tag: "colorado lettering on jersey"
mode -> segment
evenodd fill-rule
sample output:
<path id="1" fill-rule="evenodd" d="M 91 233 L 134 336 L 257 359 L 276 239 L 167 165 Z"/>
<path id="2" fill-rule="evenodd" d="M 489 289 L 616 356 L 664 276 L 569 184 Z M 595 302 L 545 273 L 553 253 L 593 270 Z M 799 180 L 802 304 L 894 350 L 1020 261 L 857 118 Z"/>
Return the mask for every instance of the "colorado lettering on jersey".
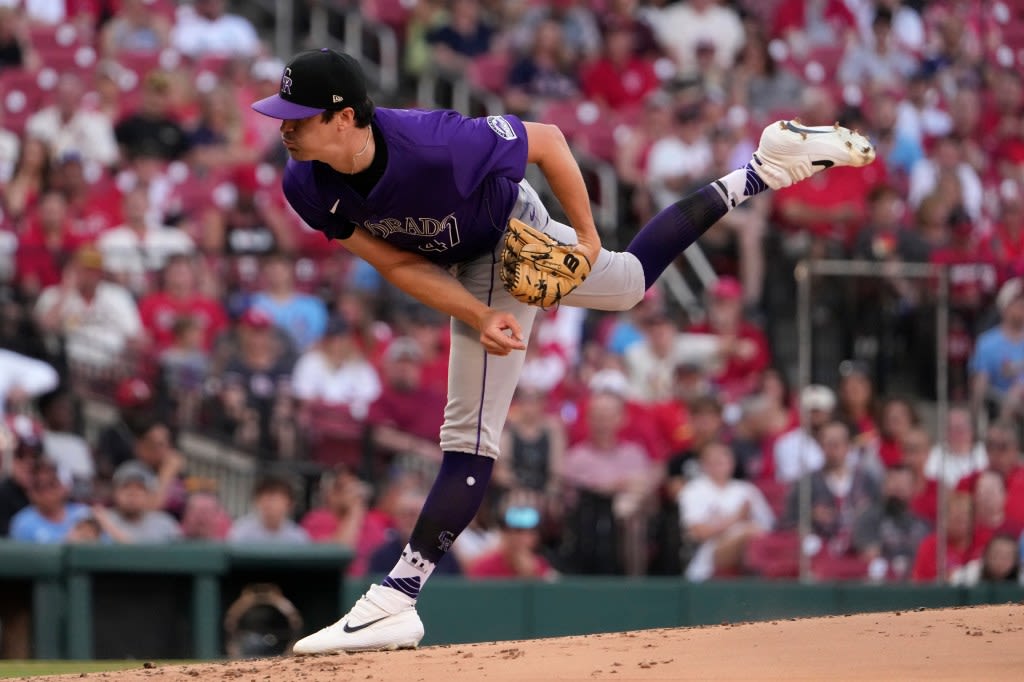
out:
<path id="1" fill-rule="evenodd" d="M 457 221 L 453 212 L 440 220 L 433 218 L 425 217 L 417 218 L 409 216 L 404 219 L 392 218 L 385 218 L 378 221 L 364 221 L 361 226 L 375 236 L 382 239 L 388 239 L 391 235 L 400 234 L 415 237 L 421 237 L 431 240 L 416 245 L 417 249 L 427 252 L 440 252 L 456 246 L 460 243 L 459 231 Z M 359 227 L 361 223 L 353 223 Z"/>

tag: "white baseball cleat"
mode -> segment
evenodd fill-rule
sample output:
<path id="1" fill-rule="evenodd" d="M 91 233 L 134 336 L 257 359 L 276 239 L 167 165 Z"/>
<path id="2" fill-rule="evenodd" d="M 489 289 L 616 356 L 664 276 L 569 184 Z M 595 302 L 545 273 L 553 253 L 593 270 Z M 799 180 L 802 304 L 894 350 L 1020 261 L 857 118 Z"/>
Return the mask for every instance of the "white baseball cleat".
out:
<path id="1" fill-rule="evenodd" d="M 862 167 L 874 161 L 876 152 L 869 140 L 860 133 L 841 126 L 837 123 L 832 126 L 806 126 L 796 120 L 783 120 L 771 124 L 763 131 L 757 151 L 753 155 L 753 168 L 769 187 L 776 189 L 787 187 L 825 169 L 842 166 Z"/>
<path id="2" fill-rule="evenodd" d="M 405 649 L 412 649 L 417 647 L 424 634 L 424 628 L 415 608 L 415 601 L 395 589 L 375 584 L 361 597 L 347 614 L 338 622 L 300 640 L 293 646 L 293 653 L 303 655 L 342 652 L 354 652 Z"/>

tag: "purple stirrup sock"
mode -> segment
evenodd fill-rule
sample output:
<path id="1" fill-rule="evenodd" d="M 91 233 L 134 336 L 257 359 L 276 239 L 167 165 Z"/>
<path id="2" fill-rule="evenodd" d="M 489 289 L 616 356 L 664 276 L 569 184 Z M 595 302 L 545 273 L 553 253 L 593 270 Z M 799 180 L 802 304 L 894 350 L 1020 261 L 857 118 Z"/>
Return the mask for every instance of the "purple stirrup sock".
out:
<path id="1" fill-rule="evenodd" d="M 424 504 L 411 536 L 396 566 L 383 581 L 383 585 L 400 591 L 413 599 L 417 598 L 420 590 L 439 560 L 450 548 L 455 539 L 468 525 L 476 514 L 483 500 L 495 461 L 489 457 L 459 452 L 444 452 L 441 467 Z"/>
<path id="2" fill-rule="evenodd" d="M 729 209 L 722 196 L 723 191 L 709 185 L 665 208 L 647 223 L 634 238 L 626 250 L 638 258 L 644 269 L 645 288 L 650 288 L 670 264 L 686 249 L 727 213 Z"/>

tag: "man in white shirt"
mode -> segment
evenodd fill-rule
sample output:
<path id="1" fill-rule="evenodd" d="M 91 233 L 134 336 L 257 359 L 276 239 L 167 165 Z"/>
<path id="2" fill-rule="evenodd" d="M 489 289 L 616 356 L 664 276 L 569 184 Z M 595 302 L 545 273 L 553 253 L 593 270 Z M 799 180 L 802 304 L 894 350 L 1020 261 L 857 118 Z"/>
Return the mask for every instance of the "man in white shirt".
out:
<path id="1" fill-rule="evenodd" d="M 170 256 L 180 254 L 191 254 L 196 247 L 187 232 L 153 223 L 149 202 L 148 190 L 140 185 L 125 194 L 122 207 L 124 224 L 102 233 L 96 243 L 103 257 L 104 268 L 117 282 L 126 286 L 137 294 L 146 294 L 147 286 L 146 274 L 161 270 Z"/>
<path id="2" fill-rule="evenodd" d="M 713 160 L 712 149 L 705 133 L 700 107 L 695 105 L 678 112 L 672 133 L 656 141 L 650 149 L 647 164 L 647 179 L 656 208 L 660 210 L 681 199 L 697 181 L 705 176 Z"/>
<path id="3" fill-rule="evenodd" d="M 103 280 L 103 256 L 93 247 L 86 246 L 76 253 L 75 262 L 65 269 L 61 283 L 45 288 L 35 305 L 34 316 L 43 333 L 64 337 L 68 358 L 73 362 L 100 368 L 106 368 L 123 361 L 122 355 L 129 345 L 141 341 L 143 330 L 137 307 L 129 291 L 120 285 Z"/>
<path id="4" fill-rule="evenodd" d="M 732 479 L 736 462 L 732 450 L 725 444 L 711 443 L 700 453 L 701 475 L 686 484 L 679 493 L 678 500 L 682 530 L 700 544 L 686 571 L 686 577 L 692 581 L 702 581 L 710 578 L 718 571 L 734 571 L 740 568 L 745 547 L 750 539 L 770 530 L 774 522 L 774 514 L 762 493 L 751 482 Z"/>
<path id="5" fill-rule="evenodd" d="M 697 48 L 703 44 L 713 45 L 715 65 L 722 69 L 731 68 L 738 53 L 745 43 L 745 31 L 737 13 L 731 8 L 722 6 L 717 0 L 691 0 L 669 6 L 659 11 L 652 26 L 661 45 L 674 59 L 680 71 L 684 73 L 695 73 L 697 66 Z"/>
<path id="6" fill-rule="evenodd" d="M 774 446 L 773 454 L 776 480 L 782 483 L 793 483 L 806 474 L 819 470 L 824 462 L 824 454 L 817 438 L 818 431 L 831 420 L 836 401 L 835 393 L 827 387 L 819 385 L 806 386 L 801 395 L 801 408 L 807 413 L 809 422 L 806 426 L 800 425 L 779 437 Z"/>
<path id="7" fill-rule="evenodd" d="M 55 159 L 71 153 L 79 154 L 83 160 L 110 167 L 118 160 L 119 153 L 112 122 L 106 114 L 86 109 L 82 101 L 86 89 L 78 75 L 67 73 L 61 76 L 54 91 L 54 104 L 41 110 L 29 118 L 26 124 L 26 135 L 46 141 Z"/>
<path id="8" fill-rule="evenodd" d="M 340 317 L 329 321 L 324 337 L 318 345 L 300 356 L 293 371 L 292 388 L 294 395 L 301 400 L 347 406 L 352 416 L 359 421 L 366 418 L 370 404 L 379 397 L 382 389 L 379 377 L 372 364 L 367 361 L 358 346 L 346 321 Z"/>
<path id="9" fill-rule="evenodd" d="M 188 56 L 194 58 L 210 55 L 251 57 L 257 55 L 260 50 L 260 43 L 256 30 L 248 20 L 241 16 L 225 13 L 225 0 L 196 0 L 194 7 L 182 6 L 178 8 L 176 24 L 172 30 L 171 41 L 175 49 Z"/>

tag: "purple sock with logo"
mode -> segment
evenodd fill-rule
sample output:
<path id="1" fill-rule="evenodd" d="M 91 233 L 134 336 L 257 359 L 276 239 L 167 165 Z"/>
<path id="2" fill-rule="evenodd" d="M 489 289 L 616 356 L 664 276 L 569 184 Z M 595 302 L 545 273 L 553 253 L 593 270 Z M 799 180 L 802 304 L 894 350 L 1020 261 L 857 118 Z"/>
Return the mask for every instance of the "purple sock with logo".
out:
<path id="1" fill-rule="evenodd" d="M 453 541 L 471 522 L 481 505 L 492 474 L 494 460 L 489 457 L 459 452 L 445 452 L 440 469 L 424 504 L 409 541 L 395 567 L 383 581 L 383 585 L 397 590 L 416 600 L 423 584 L 433 571 L 437 563 L 449 550 Z"/>
<path id="2" fill-rule="evenodd" d="M 665 208 L 647 223 L 634 238 L 625 251 L 637 257 L 644 269 L 645 288 L 650 288 L 673 261 L 730 210 L 725 199 L 725 187 L 717 188 L 713 185 L 707 185 L 696 192 Z"/>

